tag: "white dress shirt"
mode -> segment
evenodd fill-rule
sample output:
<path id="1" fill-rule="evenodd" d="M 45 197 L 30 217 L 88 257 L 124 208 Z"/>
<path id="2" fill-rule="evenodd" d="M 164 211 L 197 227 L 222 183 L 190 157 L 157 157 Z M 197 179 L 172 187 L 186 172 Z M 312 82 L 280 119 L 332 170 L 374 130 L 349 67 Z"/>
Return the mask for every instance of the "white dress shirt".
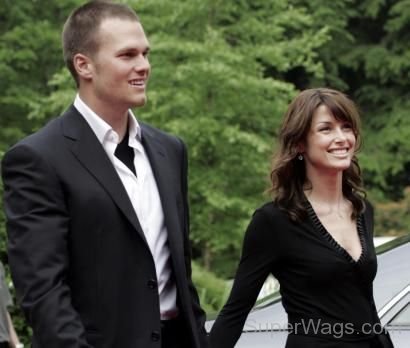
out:
<path id="1" fill-rule="evenodd" d="M 114 154 L 117 146 L 120 141 L 119 137 L 112 127 L 88 107 L 77 94 L 74 105 L 90 126 L 109 157 L 125 188 L 139 221 L 152 255 L 155 264 L 159 295 L 161 316 L 162 320 L 170 319 L 177 313 L 176 296 L 176 287 L 172 277 L 172 273 L 167 229 L 164 222 L 164 215 L 157 186 L 148 157 L 141 142 L 141 129 L 133 113 L 129 110 L 128 128 L 129 132 L 128 145 L 134 149 L 134 164 L 137 176 L 120 160 Z"/>

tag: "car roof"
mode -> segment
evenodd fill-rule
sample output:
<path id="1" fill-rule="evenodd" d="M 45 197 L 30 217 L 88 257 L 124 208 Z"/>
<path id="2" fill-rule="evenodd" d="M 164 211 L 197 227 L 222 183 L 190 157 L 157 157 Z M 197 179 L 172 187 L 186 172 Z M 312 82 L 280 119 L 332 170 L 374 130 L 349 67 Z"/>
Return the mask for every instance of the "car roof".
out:
<path id="1" fill-rule="evenodd" d="M 379 310 L 393 297 L 402 291 L 407 286 L 410 284 L 410 234 L 405 236 L 399 237 L 392 241 L 376 249 L 378 253 L 378 271 L 374 283 L 374 296 L 377 309 Z"/>

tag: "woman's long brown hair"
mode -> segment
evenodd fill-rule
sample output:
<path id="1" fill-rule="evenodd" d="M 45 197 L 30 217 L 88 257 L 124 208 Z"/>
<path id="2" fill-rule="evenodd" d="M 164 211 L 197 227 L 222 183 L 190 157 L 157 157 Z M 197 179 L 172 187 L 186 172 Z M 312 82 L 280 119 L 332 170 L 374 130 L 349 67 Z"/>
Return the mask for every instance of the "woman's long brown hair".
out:
<path id="1" fill-rule="evenodd" d="M 356 218 L 364 209 L 364 201 L 365 193 L 363 187 L 360 167 L 356 155 L 361 146 L 360 125 L 360 115 L 353 101 L 341 92 L 326 88 L 317 88 L 302 91 L 290 104 L 284 118 L 278 139 L 279 143 L 277 151 L 272 160 L 272 167 L 270 175 L 271 186 L 269 190 L 279 208 L 287 213 L 292 220 L 300 222 L 306 215 L 306 210 L 304 190 L 309 183 L 306 176 L 305 163 L 297 159 L 299 144 L 304 144 L 311 125 L 313 115 L 319 106 L 324 105 L 328 107 L 331 113 L 337 120 L 349 123 L 356 137 L 356 149 L 350 167 L 343 172 L 342 190 L 344 195 L 353 205 L 352 218 Z"/>

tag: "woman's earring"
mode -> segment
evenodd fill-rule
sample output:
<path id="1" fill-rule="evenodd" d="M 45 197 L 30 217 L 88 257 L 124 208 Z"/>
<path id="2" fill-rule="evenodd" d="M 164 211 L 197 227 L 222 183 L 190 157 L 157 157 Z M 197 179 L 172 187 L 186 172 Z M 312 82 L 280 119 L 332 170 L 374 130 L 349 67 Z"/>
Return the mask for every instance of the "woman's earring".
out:
<path id="1" fill-rule="evenodd" d="M 303 160 L 303 155 L 301 154 L 300 153 L 297 157 L 298 160 L 301 161 Z"/>

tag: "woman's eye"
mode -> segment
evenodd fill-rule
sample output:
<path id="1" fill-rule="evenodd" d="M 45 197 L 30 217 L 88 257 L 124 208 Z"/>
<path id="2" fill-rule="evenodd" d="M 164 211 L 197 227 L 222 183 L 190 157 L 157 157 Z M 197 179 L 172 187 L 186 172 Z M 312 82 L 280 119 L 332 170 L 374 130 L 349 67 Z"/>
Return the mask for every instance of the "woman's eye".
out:
<path id="1" fill-rule="evenodd" d="M 318 130 L 321 132 L 324 131 L 330 131 L 330 127 L 326 126 L 327 127 L 322 127 Z"/>

